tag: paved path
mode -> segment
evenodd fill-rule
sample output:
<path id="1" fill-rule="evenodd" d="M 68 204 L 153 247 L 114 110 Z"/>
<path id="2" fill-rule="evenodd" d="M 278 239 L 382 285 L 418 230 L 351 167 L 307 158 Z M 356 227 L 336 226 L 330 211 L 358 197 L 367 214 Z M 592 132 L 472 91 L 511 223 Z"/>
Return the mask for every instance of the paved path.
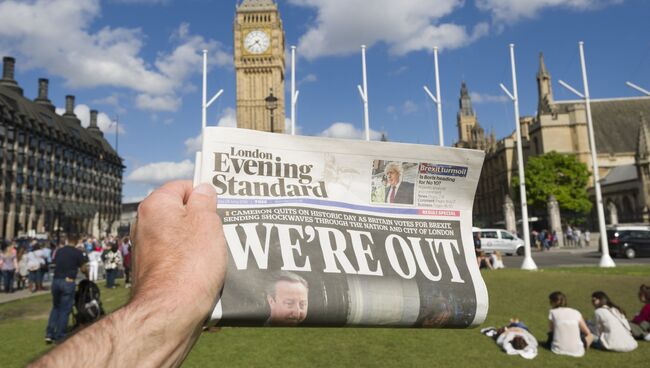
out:
<path id="1" fill-rule="evenodd" d="M 583 248 L 575 248 L 553 249 L 549 251 L 541 252 L 533 250 L 532 256 L 538 268 L 560 267 L 573 266 L 598 266 L 600 259 L 600 255 L 597 251 L 597 245 Z M 21 290 L 10 294 L 0 293 L 0 304 L 29 297 L 38 295 L 49 294 L 49 290 L 32 293 L 27 290 Z M 648 272 L 650 275 L 650 257 L 630 259 L 614 258 L 615 265 L 649 265 Z M 520 268 L 523 261 L 523 256 L 503 256 L 504 265 L 509 268 Z M 45 282 L 45 286 L 49 288 L 49 282 Z"/>
<path id="2" fill-rule="evenodd" d="M 578 248 L 552 249 L 553 250 L 543 252 L 535 251 L 531 255 L 538 268 L 577 266 L 598 266 L 601 256 L 596 246 L 590 246 L 592 247 Z M 616 265 L 650 265 L 650 256 L 643 258 L 628 259 L 622 258 L 613 258 Z M 523 261 L 524 256 L 504 256 L 503 260 L 506 267 L 515 268 L 520 268 Z M 648 271 L 650 275 L 650 266 Z"/>
<path id="3" fill-rule="evenodd" d="M 5 291 L 0 292 L 0 304 L 12 301 L 26 298 L 38 295 L 48 294 L 49 296 L 50 292 L 49 288 L 50 286 L 50 282 L 44 282 L 44 286 L 48 289 L 44 291 L 40 291 L 32 293 L 31 291 L 25 289 L 16 291 L 8 294 L 4 292 Z"/>

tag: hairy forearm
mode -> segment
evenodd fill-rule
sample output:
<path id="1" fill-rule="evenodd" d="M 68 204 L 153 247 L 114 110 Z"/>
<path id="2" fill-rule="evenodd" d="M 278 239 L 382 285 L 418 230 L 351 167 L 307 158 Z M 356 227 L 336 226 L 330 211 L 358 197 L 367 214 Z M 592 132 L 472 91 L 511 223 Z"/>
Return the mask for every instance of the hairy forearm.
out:
<path id="1" fill-rule="evenodd" d="M 134 301 L 71 337 L 48 354 L 31 364 L 32 367 L 68 367 L 72 366 L 113 367 L 126 367 L 130 366 L 147 367 L 176 367 L 180 365 L 195 342 L 201 330 L 202 321 L 188 319 L 183 311 L 167 307 L 164 301 L 147 300 L 143 302 Z"/>

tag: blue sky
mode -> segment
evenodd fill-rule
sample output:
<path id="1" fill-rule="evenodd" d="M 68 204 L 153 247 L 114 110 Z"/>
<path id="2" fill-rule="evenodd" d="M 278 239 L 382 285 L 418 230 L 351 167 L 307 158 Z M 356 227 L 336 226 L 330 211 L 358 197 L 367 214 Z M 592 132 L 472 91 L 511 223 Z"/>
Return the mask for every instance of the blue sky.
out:
<path id="1" fill-rule="evenodd" d="M 297 121 L 300 134 L 362 138 L 363 108 L 355 85 L 362 83 L 360 45 L 368 45 L 367 55 L 371 129 L 385 132 L 391 141 L 429 144 L 438 143 L 435 106 L 421 88 L 425 84 L 435 90 L 432 48 L 439 45 L 445 141 L 448 145 L 457 140 L 456 117 L 461 80 L 467 81 L 481 125 L 501 138 L 514 131 L 513 108 L 497 85 L 511 86 L 508 43 L 515 43 L 522 115 L 534 115 L 537 104 L 536 79 L 539 52 L 543 50 L 557 100 L 576 98 L 556 83 L 561 78 L 582 91 L 578 41 L 584 41 L 591 94 L 594 99 L 640 95 L 623 83 L 629 80 L 650 90 L 650 39 L 647 27 L 650 1 L 634 0 L 278 0 L 288 45 L 298 45 L 297 79 L 300 92 Z M 36 98 L 38 77 L 50 78 L 50 99 L 61 108 L 68 93 L 76 96 L 78 114 L 85 124 L 89 107 L 100 111 L 100 125 L 109 141 L 115 144 L 115 118 L 120 117 L 119 153 L 125 160 L 124 201 L 138 200 L 166 180 L 191 177 L 193 152 L 200 132 L 201 50 L 206 47 L 210 51 L 209 95 L 222 88 L 225 94 L 208 110 L 208 125 L 234 125 L 235 87 L 232 27 L 237 0 L 94 0 L 0 1 L 0 55 L 16 57 L 16 78 L 29 98 Z"/>

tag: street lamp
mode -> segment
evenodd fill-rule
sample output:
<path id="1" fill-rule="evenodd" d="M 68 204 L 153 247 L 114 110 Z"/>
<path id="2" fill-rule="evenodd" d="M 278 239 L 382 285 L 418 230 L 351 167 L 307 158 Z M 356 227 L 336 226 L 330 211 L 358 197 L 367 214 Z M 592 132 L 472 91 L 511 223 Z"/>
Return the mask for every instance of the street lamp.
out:
<path id="1" fill-rule="evenodd" d="M 278 98 L 273 95 L 273 92 L 271 87 L 270 91 L 270 95 L 265 98 L 266 105 L 266 109 L 269 110 L 270 114 L 270 122 L 271 132 L 274 132 L 274 110 L 277 109 L 278 105 Z"/>
<path id="2" fill-rule="evenodd" d="M 581 93 L 563 81 L 559 80 L 560 84 L 584 100 L 586 109 L 588 131 L 591 155 L 594 187 L 596 196 L 596 203 L 599 227 L 601 248 L 602 253 L 600 263 L 600 267 L 615 267 L 615 264 L 609 253 L 602 197 L 600 184 L 599 171 L 591 111 L 591 106 L 584 53 L 584 43 L 581 41 L 579 45 L 580 56 L 581 62 L 584 93 Z"/>

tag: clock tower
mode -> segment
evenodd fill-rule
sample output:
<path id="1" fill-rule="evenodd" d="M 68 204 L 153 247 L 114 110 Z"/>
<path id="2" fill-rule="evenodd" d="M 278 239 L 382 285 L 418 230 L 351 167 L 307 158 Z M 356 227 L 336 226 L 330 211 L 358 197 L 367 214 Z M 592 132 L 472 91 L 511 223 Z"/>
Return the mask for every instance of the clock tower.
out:
<path id="1" fill-rule="evenodd" d="M 237 127 L 270 132 L 284 132 L 285 118 L 284 78 L 285 72 L 285 36 L 277 5 L 273 0 L 244 0 L 237 7 L 234 25 L 234 62 L 236 73 Z M 277 108 L 268 111 L 266 99 L 272 94 L 277 100 Z"/>

